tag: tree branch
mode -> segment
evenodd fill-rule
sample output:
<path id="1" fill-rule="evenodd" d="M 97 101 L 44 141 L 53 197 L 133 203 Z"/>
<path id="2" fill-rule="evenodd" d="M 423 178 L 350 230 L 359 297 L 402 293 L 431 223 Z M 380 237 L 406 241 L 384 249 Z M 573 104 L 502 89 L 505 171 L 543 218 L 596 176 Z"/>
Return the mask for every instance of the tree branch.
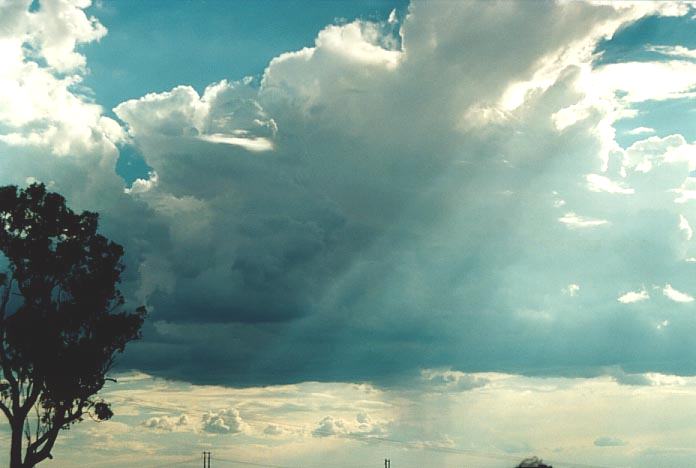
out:
<path id="1" fill-rule="evenodd" d="M 4 320 L 6 312 L 6 308 L 9 302 L 10 295 L 14 278 L 12 274 L 6 276 L 7 280 L 7 284 L 5 286 L 0 303 L 0 320 Z"/>
<path id="2" fill-rule="evenodd" d="M 0 402 L 0 409 L 5 415 L 10 423 L 11 426 L 12 424 L 14 419 L 13 415 L 10 410 L 4 403 Z"/>
<path id="3" fill-rule="evenodd" d="M 7 358 L 4 345 L 5 337 L 5 317 L 6 311 L 14 281 L 14 275 L 10 274 L 1 299 L 0 302 L 0 338 L 3 342 L 0 342 L 0 364 L 2 368 L 4 378 L 9 382 L 12 395 L 13 411 L 17 412 L 19 408 L 19 389 L 17 380 L 11 370 Z"/>
<path id="4" fill-rule="evenodd" d="M 88 401 L 85 398 L 78 403 L 75 413 L 71 412 L 72 406 L 68 407 L 62 407 L 59 409 L 54 409 L 54 416 L 51 427 L 27 447 L 27 460 L 31 461 L 36 464 L 50 456 L 50 452 L 54 444 L 60 430 L 67 425 L 82 417 L 85 405 Z"/>
<path id="5" fill-rule="evenodd" d="M 88 401 L 84 399 L 79 402 L 75 413 L 70 412 L 71 408 L 63 409 L 60 414 L 56 413 L 56 416 L 53 422 L 53 426 L 33 443 L 28 445 L 25 459 L 25 463 L 29 461 L 29 466 L 33 466 L 47 458 L 52 458 L 50 453 L 57 438 L 59 431 L 68 424 L 82 417 L 85 405 Z M 40 449 L 41 444 L 45 444 Z M 67 412 L 67 417 L 64 416 Z"/>
<path id="6" fill-rule="evenodd" d="M 27 443 L 28 447 L 31 443 L 31 428 L 30 424 L 28 420 L 25 420 L 24 425 L 24 433 Z"/>
<path id="7" fill-rule="evenodd" d="M 59 432 L 65 423 L 62 423 L 54 426 L 39 439 L 34 444 L 30 444 L 25 456 L 25 463 L 29 466 L 33 466 L 47 458 L 51 457 L 50 453 L 57 438 Z M 37 452 L 36 450 L 40 445 L 39 440 L 45 445 Z"/>
<path id="8" fill-rule="evenodd" d="M 40 411 L 38 407 L 39 406 L 34 406 L 35 411 L 36 415 L 36 422 L 37 420 L 35 431 L 35 439 L 38 439 L 40 435 L 40 432 L 42 424 Z"/>
<path id="9" fill-rule="evenodd" d="M 34 381 L 31 385 L 31 393 L 26 397 L 23 405 L 19 409 L 27 414 L 35 404 L 41 392 L 42 387 L 38 382 Z"/>

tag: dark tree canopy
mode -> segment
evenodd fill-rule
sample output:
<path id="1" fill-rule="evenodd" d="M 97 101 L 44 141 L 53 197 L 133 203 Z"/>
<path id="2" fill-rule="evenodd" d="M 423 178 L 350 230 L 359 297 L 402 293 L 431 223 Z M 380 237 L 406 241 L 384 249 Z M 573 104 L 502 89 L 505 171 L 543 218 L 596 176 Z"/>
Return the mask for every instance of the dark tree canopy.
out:
<path id="1" fill-rule="evenodd" d="M 95 397 L 104 385 L 117 353 L 122 352 L 129 341 L 139 338 L 145 312 L 142 307 L 133 312 L 121 311 L 124 299 L 117 287 L 124 268 L 121 259 L 124 248 L 97 233 L 98 214 L 89 212 L 75 213 L 67 207 L 61 194 L 47 192 L 44 184 L 34 184 L 22 191 L 13 186 L 0 187 L 0 250 L 4 256 L 0 254 L 0 362 L 3 378 L 0 382 L 0 409 L 8 419 L 12 430 L 10 468 L 29 468 L 49 457 L 59 431 L 89 415 L 98 420 L 109 419 L 112 415 L 109 404 Z"/>
<path id="2" fill-rule="evenodd" d="M 515 468 L 554 468 L 551 466 L 546 464 L 539 458 L 535 456 L 531 456 L 533 457 L 526 458 L 519 463 Z"/>

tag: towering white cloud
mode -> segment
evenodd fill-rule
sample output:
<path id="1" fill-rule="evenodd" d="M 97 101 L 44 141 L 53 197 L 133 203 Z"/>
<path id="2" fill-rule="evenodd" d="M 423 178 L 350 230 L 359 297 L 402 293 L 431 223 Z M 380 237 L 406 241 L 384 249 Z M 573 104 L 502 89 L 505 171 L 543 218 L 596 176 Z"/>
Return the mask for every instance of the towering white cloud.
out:
<path id="1" fill-rule="evenodd" d="M 101 108 L 76 93 L 85 67 L 85 57 L 75 50 L 78 45 L 98 40 L 106 34 L 106 29 L 96 19 L 85 14 L 84 9 L 90 5 L 90 1 L 45 1 L 37 11 L 29 11 L 30 0 L 7 2 L 2 7 L 3 14 L 0 20 L 0 139 L 9 145 L 40 147 L 46 152 L 62 155 L 91 152 L 116 151 L 112 144 L 122 139 L 122 130 L 116 122 L 101 115 Z"/>

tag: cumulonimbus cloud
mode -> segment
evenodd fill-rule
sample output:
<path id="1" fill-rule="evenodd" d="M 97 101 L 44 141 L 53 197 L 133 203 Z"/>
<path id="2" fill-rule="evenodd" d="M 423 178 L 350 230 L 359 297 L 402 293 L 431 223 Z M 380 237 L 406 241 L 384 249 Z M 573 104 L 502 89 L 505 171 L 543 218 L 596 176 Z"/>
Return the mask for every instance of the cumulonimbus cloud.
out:
<path id="1" fill-rule="evenodd" d="M 56 92 L 31 95 L 30 112 L 21 118 L 0 111 L 0 165 L 5 183 L 24 183 L 29 176 L 47 182 L 77 206 L 101 211 L 104 231 L 127 247 L 128 274 L 124 287 L 132 301 L 146 301 L 151 311 L 144 340 L 130 347 L 126 365 L 189 381 L 245 384 L 313 379 L 397 381 L 399 376 L 434 369 L 573 372 L 631 361 L 650 366 L 693 354 L 676 339 L 664 344 L 664 333 L 689 335 L 696 326 L 682 313 L 693 293 L 687 284 L 693 247 L 680 228 L 690 221 L 691 146 L 680 136 L 648 137 L 625 149 L 615 142 L 612 123 L 640 100 L 685 97 L 693 82 L 691 65 L 679 62 L 595 66 L 592 55 L 598 42 L 647 14 L 685 14 L 684 8 L 645 4 L 527 3 L 475 4 L 413 3 L 402 23 L 357 21 L 321 30 L 313 47 L 276 56 L 259 79 L 214 82 L 200 93 L 186 85 L 121 103 L 114 111 L 120 122 L 104 117 L 102 108 L 74 90 L 85 64 L 74 45 L 99 39 L 107 31 L 81 8 L 64 6 L 74 20 L 54 39 L 62 48 L 49 48 L 44 39 L 52 32 L 33 30 L 27 4 L 12 13 L 19 19 L 2 40 L 3 79 L 18 90 L 0 97 L 18 109 L 31 94 L 26 79 L 34 78 Z M 135 146 L 154 172 L 126 188 L 113 170 L 120 144 Z M 680 75 L 676 82 L 655 89 L 620 79 L 633 69 Z M 625 294 L 644 285 L 670 285 L 644 302 Z M 36 63 L 20 46 L 26 34 L 46 61 Z M 211 428 L 234 427 L 211 416 Z M 686 360 L 681 368 L 651 370 L 696 371 Z M 568 285 L 582 285 L 582 294 L 569 294 Z M 479 384 L 456 378 L 465 386 Z"/>

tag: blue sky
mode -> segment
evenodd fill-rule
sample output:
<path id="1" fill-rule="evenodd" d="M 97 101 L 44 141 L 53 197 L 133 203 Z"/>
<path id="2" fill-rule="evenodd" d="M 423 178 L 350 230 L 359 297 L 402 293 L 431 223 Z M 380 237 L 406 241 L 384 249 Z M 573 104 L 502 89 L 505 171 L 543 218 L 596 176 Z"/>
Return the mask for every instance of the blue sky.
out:
<path id="1" fill-rule="evenodd" d="M 596 50 L 602 54 L 595 63 L 602 64 L 635 61 L 665 60 L 660 54 L 646 49 L 646 45 L 663 45 L 680 46 L 693 49 L 696 45 L 696 37 L 691 33 L 693 19 L 688 16 L 670 18 L 662 18 L 648 17 L 624 28 L 610 39 L 600 42 Z M 690 140 L 696 139 L 696 125 L 693 120 L 685 117 L 695 110 L 691 99 L 673 99 L 666 101 L 659 101 L 643 103 L 635 106 L 640 113 L 637 117 L 621 120 L 614 124 L 617 131 L 617 141 L 623 146 L 628 146 L 641 137 L 634 135 L 628 135 L 627 132 L 637 127 L 643 126 L 655 129 L 658 134 L 680 133 Z"/>
<path id="2" fill-rule="evenodd" d="M 137 98 L 149 92 L 162 92 L 181 84 L 189 84 L 201 93 L 208 84 L 224 79 L 236 80 L 249 76 L 259 76 L 272 58 L 284 52 L 312 45 L 318 31 L 328 24 L 353 20 L 357 18 L 382 20 L 387 18 L 392 9 L 405 10 L 408 2 L 385 0 L 351 1 L 333 0 L 320 1 L 310 9 L 301 1 L 261 0 L 257 1 L 181 0 L 173 3 L 161 0 L 146 2 L 134 0 L 125 0 L 116 2 L 98 2 L 86 11 L 97 16 L 111 32 L 99 42 L 87 44 L 82 48 L 89 61 L 91 71 L 84 83 L 95 92 L 99 103 L 109 109 L 128 99 Z"/>
<path id="3" fill-rule="evenodd" d="M 175 463 L 212 446 L 221 458 L 297 466 L 323 463 L 330 457 L 353 464 L 390 455 L 402 466 L 457 466 L 476 454 L 487 467 L 508 466 L 525 455 L 538 454 L 562 467 L 570 462 L 616 466 L 690 465 L 694 462 L 692 419 L 696 369 L 696 239 L 696 134 L 693 117 L 696 62 L 693 9 L 679 3 L 489 2 L 108 2 L 18 1 L 0 5 L 0 182 L 24 185 L 37 180 L 65 195 L 72 208 L 99 211 L 103 233 L 125 246 L 127 267 L 122 287 L 130 306 L 149 306 L 143 339 L 130 345 L 119 361 L 121 381 L 105 390 L 115 403 L 116 419 L 100 428 L 86 423 L 60 447 L 63 461 L 98 444 L 93 466 L 125 466 L 144 457 Z"/>

